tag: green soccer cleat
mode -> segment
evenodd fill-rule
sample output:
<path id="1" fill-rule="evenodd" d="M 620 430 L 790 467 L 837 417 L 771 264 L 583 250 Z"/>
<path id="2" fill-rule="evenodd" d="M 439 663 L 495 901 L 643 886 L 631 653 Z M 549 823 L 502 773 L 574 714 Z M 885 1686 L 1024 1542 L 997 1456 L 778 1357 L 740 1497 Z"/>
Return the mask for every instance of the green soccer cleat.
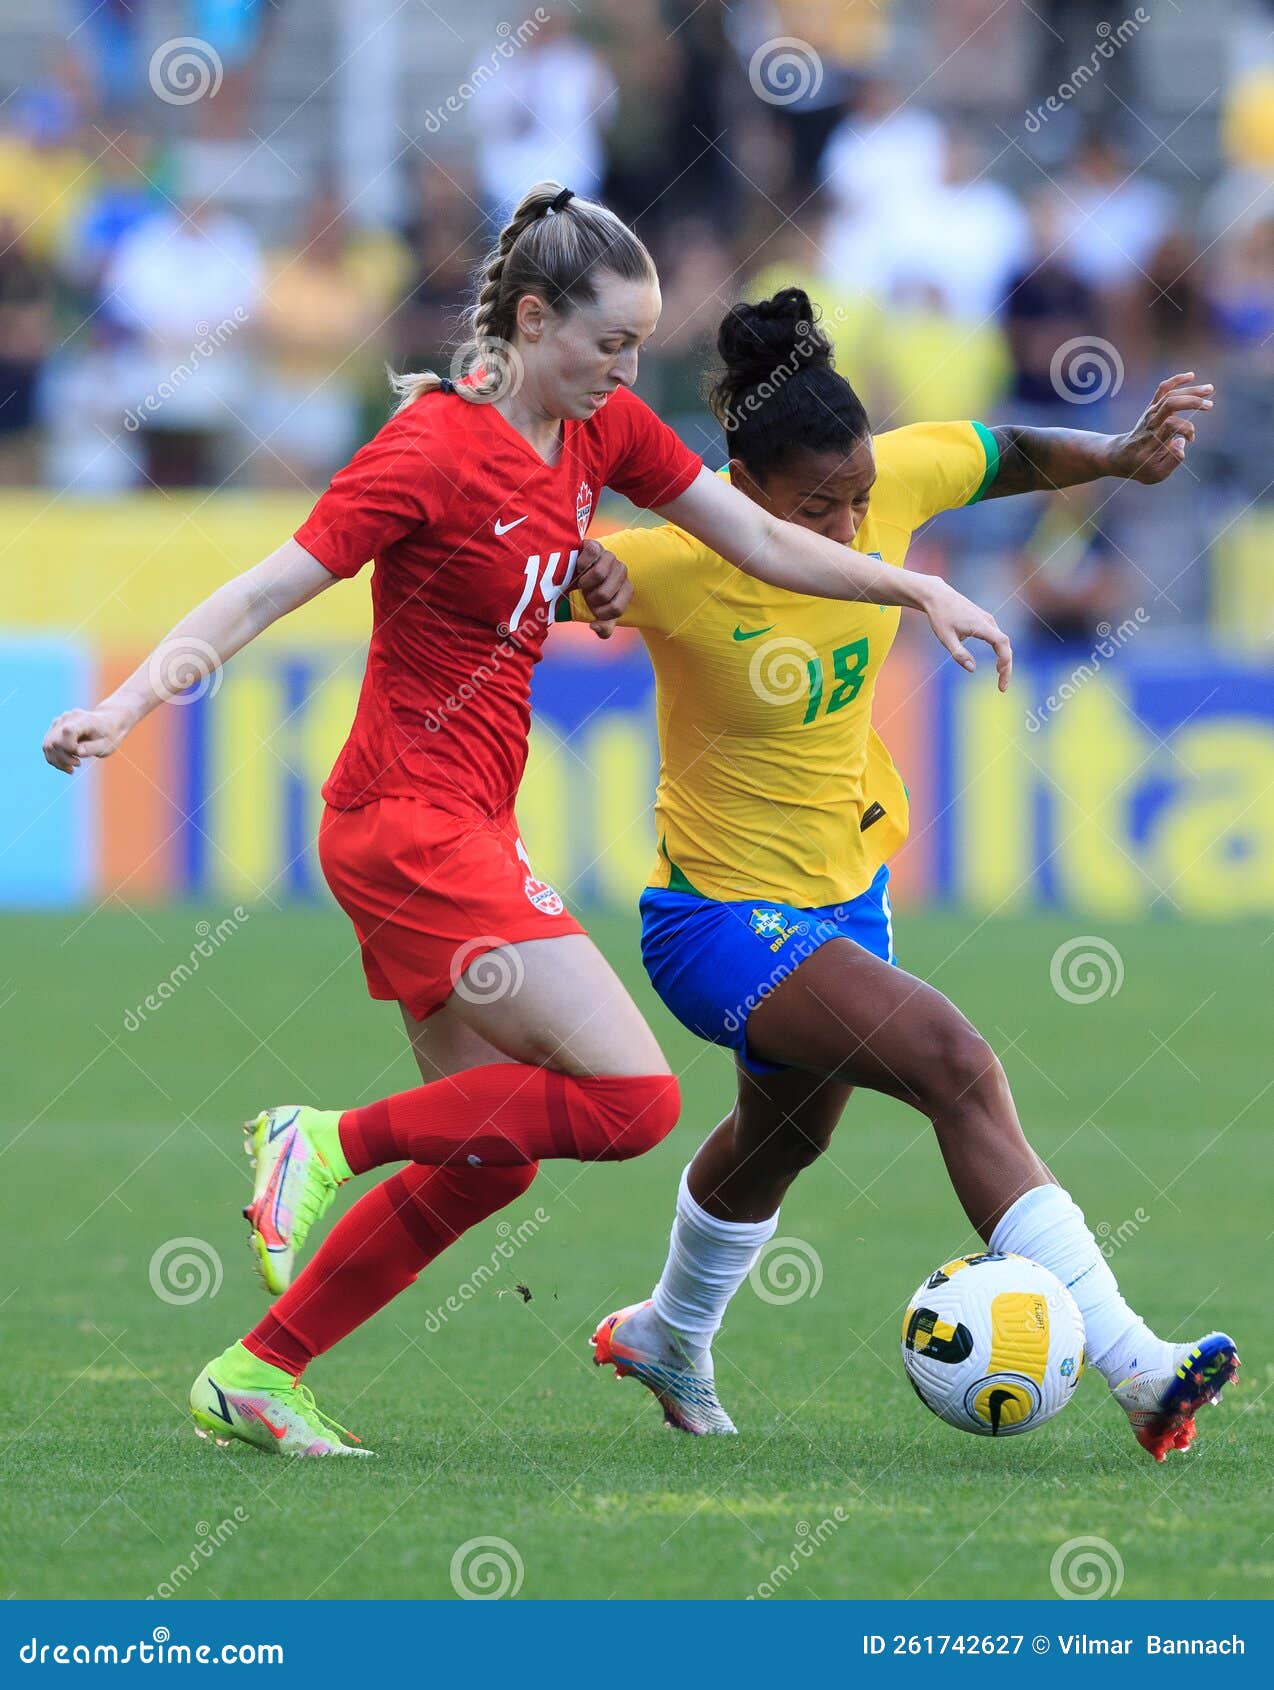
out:
<path id="1" fill-rule="evenodd" d="M 339 1112 L 323 1111 L 303 1106 L 284 1106 L 268 1109 L 244 1125 L 245 1147 L 256 1168 L 253 1201 L 242 1212 L 251 1225 L 250 1245 L 257 1271 L 268 1292 L 277 1296 L 290 1285 L 297 1257 L 313 1225 L 327 1212 L 337 1188 L 351 1173 L 341 1153 L 338 1132 Z"/>
<path id="2" fill-rule="evenodd" d="M 369 1456 L 374 1453 L 360 1446 L 358 1438 L 317 1409 L 311 1390 L 282 1370 L 260 1361 L 238 1342 L 201 1370 L 191 1389 L 189 1402 L 198 1437 L 212 1436 L 219 1445 L 238 1440 L 272 1454 L 295 1456 Z"/>

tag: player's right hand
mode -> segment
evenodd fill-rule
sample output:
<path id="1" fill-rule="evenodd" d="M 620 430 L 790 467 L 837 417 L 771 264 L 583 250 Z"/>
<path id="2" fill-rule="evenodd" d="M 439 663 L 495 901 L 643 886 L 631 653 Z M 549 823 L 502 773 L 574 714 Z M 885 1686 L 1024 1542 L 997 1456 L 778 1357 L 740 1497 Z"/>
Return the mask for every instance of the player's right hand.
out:
<path id="1" fill-rule="evenodd" d="M 600 638 L 609 638 L 615 626 L 631 601 L 633 590 L 626 568 L 620 560 L 596 540 L 589 539 L 582 547 L 572 588 L 579 591 L 589 612 L 594 633 Z"/>
<path id="2" fill-rule="evenodd" d="M 971 638 L 985 641 L 994 649 L 1000 692 L 1008 689 L 1012 671 L 1012 648 L 1009 640 L 992 615 L 937 577 L 931 577 L 931 587 L 926 593 L 923 605 L 934 634 L 960 665 L 970 673 L 977 668 L 976 661 L 963 641 Z"/>
<path id="3" fill-rule="evenodd" d="M 102 758 L 110 755 L 126 736 L 130 725 L 122 711 L 101 707 L 92 710 L 74 709 L 58 716 L 49 727 L 42 744 L 46 761 L 54 767 L 69 774 L 75 770 L 85 758 Z"/>

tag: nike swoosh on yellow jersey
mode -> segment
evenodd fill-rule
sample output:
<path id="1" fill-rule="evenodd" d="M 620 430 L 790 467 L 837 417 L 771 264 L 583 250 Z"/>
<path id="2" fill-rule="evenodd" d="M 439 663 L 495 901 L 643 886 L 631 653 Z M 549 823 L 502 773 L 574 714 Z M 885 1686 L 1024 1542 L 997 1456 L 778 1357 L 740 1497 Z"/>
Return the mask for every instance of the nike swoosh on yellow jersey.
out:
<path id="1" fill-rule="evenodd" d="M 771 624 L 755 630 L 743 631 L 737 624 L 731 637 L 735 641 L 745 641 L 759 636 L 772 630 L 775 625 Z"/>

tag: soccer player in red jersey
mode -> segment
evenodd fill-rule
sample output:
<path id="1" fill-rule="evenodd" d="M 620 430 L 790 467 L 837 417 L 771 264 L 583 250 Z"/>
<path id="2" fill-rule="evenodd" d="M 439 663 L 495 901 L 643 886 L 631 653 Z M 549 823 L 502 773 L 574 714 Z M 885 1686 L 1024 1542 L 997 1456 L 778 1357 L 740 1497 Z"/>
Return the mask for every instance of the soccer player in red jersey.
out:
<path id="1" fill-rule="evenodd" d="M 597 495 L 607 485 L 682 527 L 758 580 L 807 593 L 919 608 L 956 661 L 973 668 L 965 638 L 987 640 L 1007 686 L 1012 655 L 993 618 L 940 581 L 897 569 L 771 514 L 706 468 L 632 392 L 640 350 L 661 310 L 656 268 L 640 240 L 606 208 L 544 183 L 521 201 L 485 268 L 471 323 L 479 362 L 460 382 L 430 374 L 400 378 L 398 412 L 334 479 L 293 539 L 189 613 L 131 678 L 98 707 L 59 716 L 45 737 L 45 757 L 61 771 L 112 752 L 148 711 L 231 657 L 271 623 L 374 560 L 372 638 L 355 723 L 326 787 L 318 850 L 327 881 L 356 928 L 371 996 L 399 1002 L 424 1084 L 344 1113 L 294 1105 L 264 1110 L 247 1128 L 258 1171 L 248 1218 L 260 1275 L 279 1300 L 249 1334 L 200 1371 L 190 1396 L 198 1428 L 284 1454 L 365 1454 L 319 1411 L 300 1376 L 308 1363 L 381 1308 L 461 1233 L 526 1190 L 540 1158 L 623 1159 L 652 1148 L 676 1124 L 679 1088 L 640 1012 L 556 892 L 532 874 L 513 811 L 527 752 L 530 677 L 559 595 L 576 587 L 606 636 L 632 594 L 621 564 L 583 539 Z M 402 1162 L 340 1219 L 295 1282 L 295 1257 L 344 1180 Z"/>

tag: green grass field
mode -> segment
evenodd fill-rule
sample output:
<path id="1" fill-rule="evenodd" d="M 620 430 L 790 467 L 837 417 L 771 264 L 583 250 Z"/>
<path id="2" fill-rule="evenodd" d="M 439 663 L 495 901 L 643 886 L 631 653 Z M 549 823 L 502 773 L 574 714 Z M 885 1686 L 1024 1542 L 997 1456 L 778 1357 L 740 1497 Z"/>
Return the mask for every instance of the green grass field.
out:
<path id="1" fill-rule="evenodd" d="M 503 1538 L 521 1559 L 523 1597 L 852 1597 L 1050 1596 L 1053 1553 L 1072 1537 L 1103 1537 L 1123 1562 L 1123 1597 L 1268 1596 L 1271 1590 L 1268 1123 L 1271 1073 L 1267 936 L 1255 926 L 1101 925 L 1126 967 L 1121 991 L 1089 1006 L 1063 1002 L 1050 987 L 1049 958 L 1083 923 L 903 915 L 903 960 L 950 992 L 1002 1051 L 1029 1133 L 1107 1239 L 1129 1300 L 1165 1332 L 1184 1338 L 1224 1324 L 1246 1357 L 1242 1389 L 1202 1416 L 1197 1450 L 1158 1469 L 1136 1447 L 1098 1377 L 1087 1376 L 1063 1417 L 1031 1436 L 1000 1443 L 958 1435 L 927 1415 L 905 1382 L 897 1346 L 902 1307 L 925 1272 L 972 1243 L 923 1119 L 867 1094 L 856 1099 L 830 1155 L 794 1189 L 780 1230 L 816 1251 L 824 1275 L 817 1294 L 774 1308 L 744 1288 L 718 1350 L 721 1391 L 743 1435 L 698 1441 L 666 1433 L 647 1394 L 592 1367 L 586 1341 L 601 1313 L 647 1292 L 661 1263 L 678 1170 L 729 1101 L 729 1060 L 676 1029 L 644 986 L 632 921 L 600 920 L 593 931 L 639 994 L 684 1081 L 686 1111 L 672 1140 L 637 1164 L 589 1169 L 555 1163 L 504 1217 L 525 1240 L 502 1258 L 494 1220 L 459 1243 L 407 1295 L 313 1370 L 319 1401 L 378 1452 L 376 1462 L 282 1462 L 196 1440 L 184 1414 L 196 1368 L 256 1319 L 260 1304 L 238 1212 L 248 1186 L 238 1123 L 267 1102 L 362 1102 L 416 1080 L 394 1010 L 368 1002 L 342 918 L 259 910 L 132 1032 L 124 1019 L 198 944 L 197 921 L 227 912 L 102 910 L 88 918 L 25 916 L 0 921 L 0 1028 L 5 1052 L 0 1296 L 4 1335 L 0 1595 L 141 1598 L 166 1586 L 187 1597 L 452 1597 L 452 1555 L 472 1538 Z M 151 1289 L 151 1263 L 160 1245 L 197 1239 L 216 1293 L 173 1304 Z"/>

